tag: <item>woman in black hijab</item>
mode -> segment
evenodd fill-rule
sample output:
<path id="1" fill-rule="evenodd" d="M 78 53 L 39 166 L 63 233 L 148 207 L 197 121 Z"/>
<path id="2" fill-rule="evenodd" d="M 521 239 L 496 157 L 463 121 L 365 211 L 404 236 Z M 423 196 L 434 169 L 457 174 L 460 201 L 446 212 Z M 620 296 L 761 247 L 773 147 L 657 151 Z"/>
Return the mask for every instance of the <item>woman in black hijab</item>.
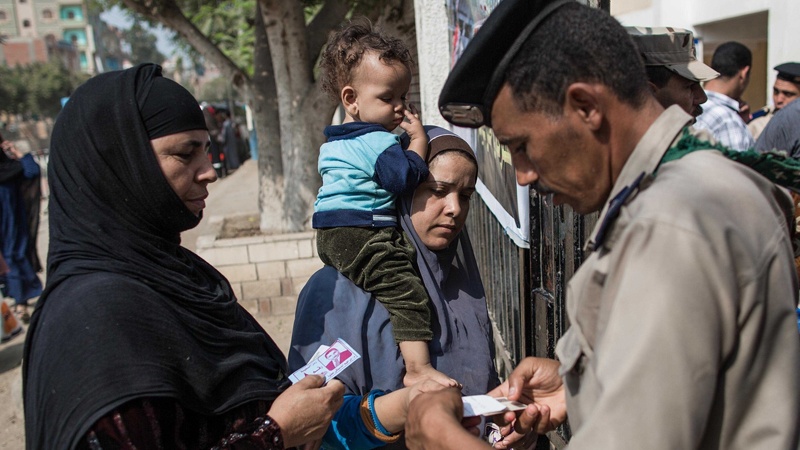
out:
<path id="1" fill-rule="evenodd" d="M 50 242 L 46 288 L 33 315 L 25 347 L 23 379 L 27 447 L 31 449 L 124 448 L 284 448 L 320 438 L 341 401 L 343 386 L 335 380 L 322 388 L 322 377 L 309 377 L 286 389 L 286 362 L 279 349 L 257 322 L 238 304 L 227 280 L 200 257 L 180 246 L 180 233 L 199 224 L 208 185 L 217 178 L 207 156 L 208 134 L 199 104 L 181 85 L 162 77 L 159 65 L 145 64 L 130 69 L 98 75 L 76 90 L 55 122 L 48 173 L 50 184 Z"/>
<path id="2" fill-rule="evenodd" d="M 3 294 L 15 299 L 15 312 L 24 323 L 29 321 L 28 300 L 39 296 L 42 291 L 42 284 L 36 273 L 42 271 L 36 248 L 36 239 L 39 221 L 40 183 L 40 168 L 30 153 L 23 155 L 15 146 L 13 142 L 6 140 L 0 134 L 0 255 L 5 261 L 8 268 L 6 273 L 0 272 L 0 283 L 3 287 Z"/>

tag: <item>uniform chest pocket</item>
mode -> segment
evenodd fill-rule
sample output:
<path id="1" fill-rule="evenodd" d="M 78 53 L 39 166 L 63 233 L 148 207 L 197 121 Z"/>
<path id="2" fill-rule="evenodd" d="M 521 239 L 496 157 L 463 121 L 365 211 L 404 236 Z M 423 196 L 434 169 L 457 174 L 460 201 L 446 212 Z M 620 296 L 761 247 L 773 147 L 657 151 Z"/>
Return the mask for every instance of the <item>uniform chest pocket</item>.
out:
<path id="1" fill-rule="evenodd" d="M 574 323 L 578 325 L 584 342 L 589 349 L 594 349 L 599 334 L 598 330 L 604 329 L 608 319 L 608 314 L 611 305 L 603 303 L 608 301 L 605 294 L 608 269 L 609 257 L 594 257 L 587 262 L 580 277 L 575 277 L 574 282 L 569 283 L 568 296 L 574 303 L 572 319 Z"/>
<path id="2" fill-rule="evenodd" d="M 561 364 L 559 371 L 569 392 L 576 393 L 580 390 L 580 380 L 586 367 L 589 362 L 589 358 L 587 354 L 590 350 L 584 348 L 585 340 L 576 326 L 572 326 L 562 337 L 559 341 L 556 348 L 556 354 Z"/>
<path id="3" fill-rule="evenodd" d="M 559 374 L 561 375 L 566 393 L 567 407 L 569 413 L 571 426 L 575 429 L 579 428 L 586 415 L 596 401 L 601 390 L 594 369 L 594 353 L 588 346 L 579 328 L 574 325 L 560 339 L 556 349 L 556 353 L 561 363 Z"/>

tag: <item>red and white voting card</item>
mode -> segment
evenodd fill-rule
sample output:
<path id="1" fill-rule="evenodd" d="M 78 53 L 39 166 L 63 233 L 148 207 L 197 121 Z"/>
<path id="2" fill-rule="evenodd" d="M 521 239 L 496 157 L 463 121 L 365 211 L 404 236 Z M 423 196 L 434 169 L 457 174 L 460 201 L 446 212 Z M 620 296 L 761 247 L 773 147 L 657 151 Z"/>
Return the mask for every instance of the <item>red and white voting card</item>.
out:
<path id="1" fill-rule="evenodd" d="M 321 345 L 307 364 L 289 376 L 290 382 L 295 383 L 309 375 L 324 375 L 326 383 L 335 377 L 354 362 L 360 358 L 360 355 L 342 339 L 338 339 L 330 346 Z"/>

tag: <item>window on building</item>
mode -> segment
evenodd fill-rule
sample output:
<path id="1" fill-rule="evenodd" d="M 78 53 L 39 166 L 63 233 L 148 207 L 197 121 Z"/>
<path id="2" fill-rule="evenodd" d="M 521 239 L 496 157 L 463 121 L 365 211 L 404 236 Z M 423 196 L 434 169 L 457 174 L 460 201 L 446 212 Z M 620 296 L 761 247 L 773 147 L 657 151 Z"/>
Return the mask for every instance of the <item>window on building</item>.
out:
<path id="1" fill-rule="evenodd" d="M 7 15 L 5 11 L 0 10 L 0 22 L 3 22 L 7 20 Z"/>
<path id="2" fill-rule="evenodd" d="M 77 21 L 84 20 L 83 11 L 81 6 L 73 5 L 65 5 L 60 7 L 60 16 L 61 20 L 66 20 Z"/>
<path id="3" fill-rule="evenodd" d="M 31 24 L 30 20 L 26 19 L 24 20 L 23 21 L 23 26 L 24 28 L 28 28 L 32 25 Z"/>
<path id="4" fill-rule="evenodd" d="M 74 46 L 79 47 L 83 47 L 87 45 L 87 42 L 85 30 L 81 29 L 66 29 L 63 35 L 63 39 L 71 42 Z"/>
<path id="5" fill-rule="evenodd" d="M 49 9 L 44 9 L 42 12 L 42 18 L 45 19 L 52 19 L 53 17 L 53 12 Z"/>

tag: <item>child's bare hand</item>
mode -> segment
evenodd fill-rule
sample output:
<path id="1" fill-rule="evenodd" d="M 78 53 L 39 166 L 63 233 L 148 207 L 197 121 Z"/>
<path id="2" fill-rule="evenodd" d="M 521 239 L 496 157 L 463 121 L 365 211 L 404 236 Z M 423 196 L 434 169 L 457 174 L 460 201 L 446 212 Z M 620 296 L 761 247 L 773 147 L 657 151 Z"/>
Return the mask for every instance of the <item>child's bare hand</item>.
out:
<path id="1" fill-rule="evenodd" d="M 427 137 L 424 131 L 422 123 L 419 119 L 418 115 L 413 114 L 409 109 L 403 111 L 407 121 L 403 121 L 399 126 L 408 134 L 412 141 L 415 139 L 422 139 L 427 141 Z"/>
<path id="2" fill-rule="evenodd" d="M 416 109 L 411 104 L 409 109 L 404 110 L 405 117 L 408 121 L 401 122 L 400 127 L 408 134 L 410 141 L 408 149 L 418 154 L 423 160 L 427 160 L 428 137 L 420 120 L 418 114 L 415 114 Z"/>

